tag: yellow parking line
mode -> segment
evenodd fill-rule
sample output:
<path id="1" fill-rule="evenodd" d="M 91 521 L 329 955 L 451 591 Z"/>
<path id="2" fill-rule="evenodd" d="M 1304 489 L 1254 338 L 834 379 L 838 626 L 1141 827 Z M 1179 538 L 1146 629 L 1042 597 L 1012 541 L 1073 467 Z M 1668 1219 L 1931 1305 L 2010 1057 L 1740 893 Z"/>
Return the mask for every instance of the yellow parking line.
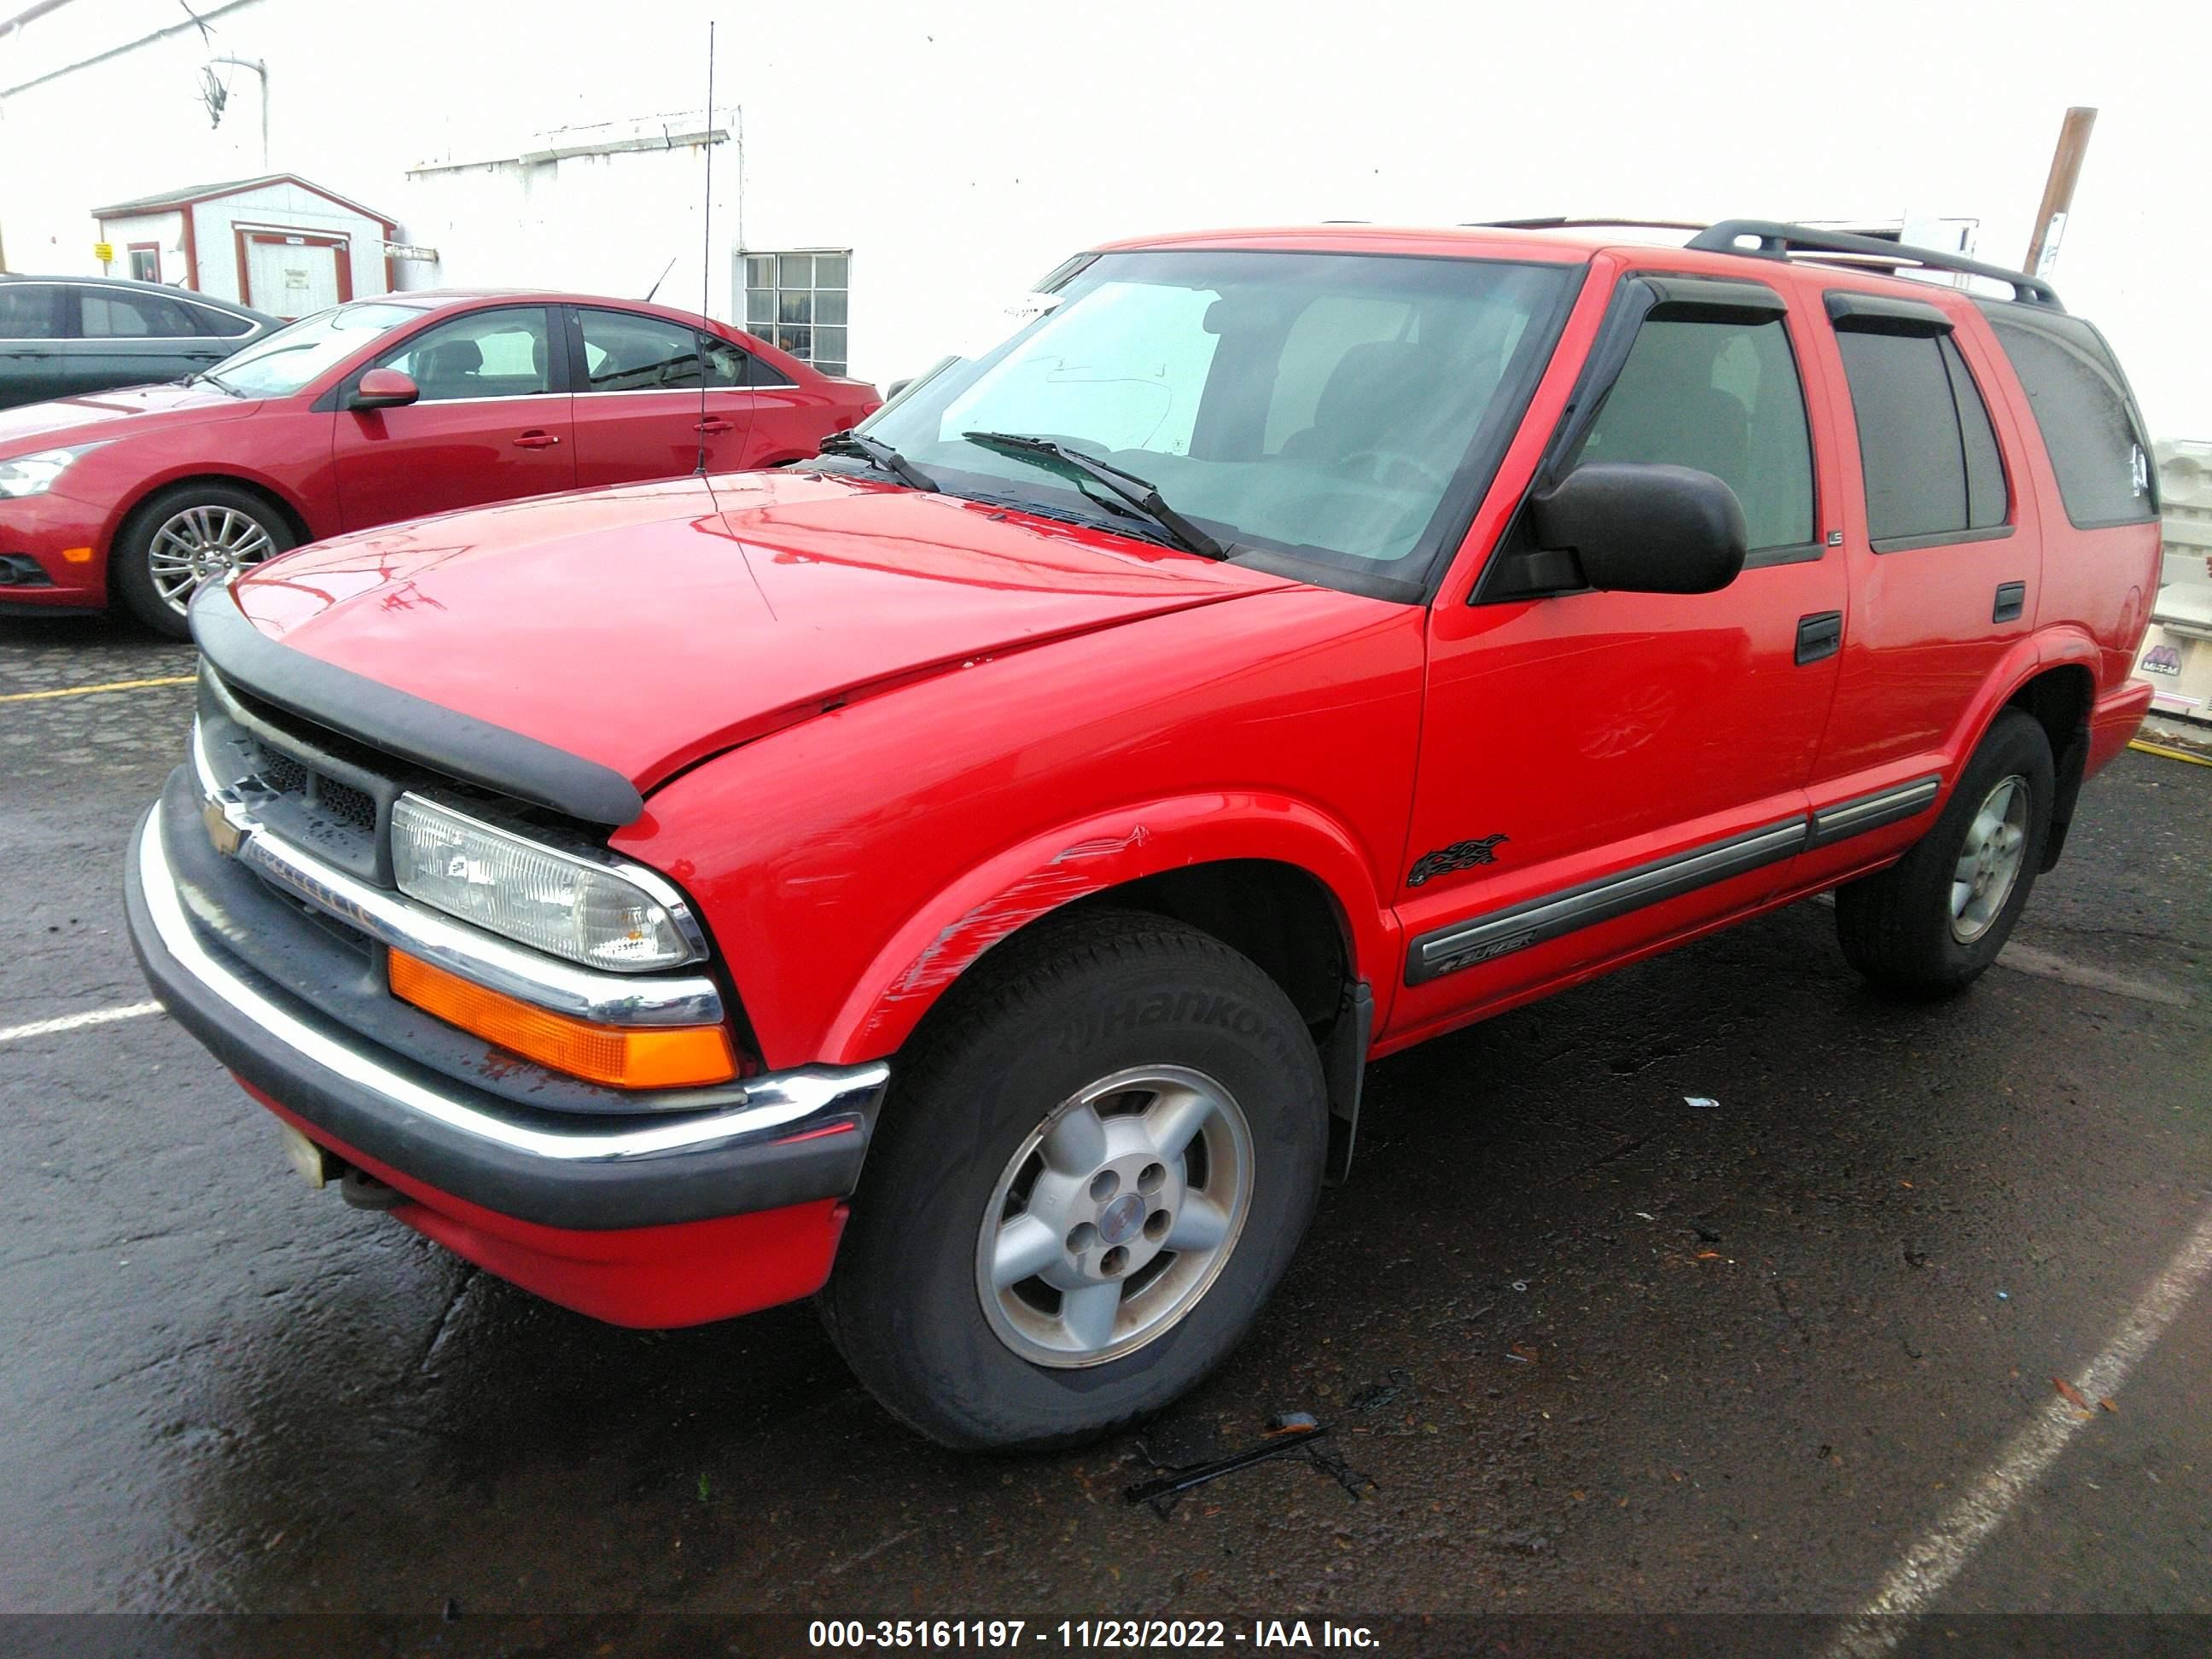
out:
<path id="1" fill-rule="evenodd" d="M 194 674 L 138 679 L 83 686 L 0 695 L 0 704 L 59 698 L 191 684 L 198 678 Z"/>
<path id="2" fill-rule="evenodd" d="M 2131 740 L 2128 747 L 2143 752 L 2203 766 L 2212 766 L 2212 759 L 2191 753 L 2139 740 Z"/>

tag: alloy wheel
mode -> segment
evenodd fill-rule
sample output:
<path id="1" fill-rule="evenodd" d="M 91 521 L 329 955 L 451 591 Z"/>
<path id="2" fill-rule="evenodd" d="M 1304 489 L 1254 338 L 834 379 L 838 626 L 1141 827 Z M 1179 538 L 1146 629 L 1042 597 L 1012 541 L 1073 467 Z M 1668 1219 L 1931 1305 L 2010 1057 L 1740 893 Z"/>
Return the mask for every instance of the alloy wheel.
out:
<path id="1" fill-rule="evenodd" d="M 1096 1365 L 1128 1354 L 1164 1334 L 1198 1304 L 1229 1260 L 1251 1206 L 1255 1161 L 1250 1129 L 1242 1109 L 1221 1083 L 1192 1068 L 1153 1065 L 1116 1073 L 1087 1086 L 1058 1105 L 1018 1148 L 1003 1172 L 982 1219 L 976 1255 L 976 1285 L 991 1330 L 1012 1351 L 1035 1364 L 1060 1368 Z"/>
<path id="2" fill-rule="evenodd" d="M 2018 880 L 2024 862 L 2031 798 L 2027 779 L 2015 774 L 1999 781 L 1985 798 L 1969 824 L 1953 875 L 1950 894 L 1951 932 L 1959 943 L 1970 944 L 1982 936 L 2002 912 Z"/>
<path id="3" fill-rule="evenodd" d="M 269 558 L 276 550 L 264 526 L 246 513 L 222 504 L 186 507 L 165 520 L 154 532 L 148 552 L 148 572 L 161 602 L 183 616 L 194 593 L 204 582 L 226 580 L 233 573 Z"/>

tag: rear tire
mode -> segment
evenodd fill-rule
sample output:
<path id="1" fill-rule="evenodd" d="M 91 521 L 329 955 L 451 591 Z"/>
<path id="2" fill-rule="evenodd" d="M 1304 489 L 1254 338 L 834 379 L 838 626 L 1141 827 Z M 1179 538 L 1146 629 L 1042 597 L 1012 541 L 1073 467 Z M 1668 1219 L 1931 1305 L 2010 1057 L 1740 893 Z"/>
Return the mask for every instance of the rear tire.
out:
<path id="1" fill-rule="evenodd" d="M 890 1411 L 932 1439 L 958 1449 L 1039 1449 L 1096 1439 L 1164 1407 L 1208 1373 L 1239 1340 L 1279 1279 L 1314 1213 L 1328 1133 L 1324 1081 L 1311 1036 L 1279 986 L 1249 960 L 1209 934 L 1146 914 L 1103 910 L 1052 922 L 1000 948 L 897 1063 L 823 1310 L 831 1335 L 860 1378 Z"/>
<path id="2" fill-rule="evenodd" d="M 190 638 L 186 611 L 192 595 L 205 581 L 227 580 L 231 574 L 289 550 L 296 542 L 285 517 L 264 497 L 240 487 L 210 480 L 185 483 L 152 496 L 132 513 L 116 537 L 109 562 L 110 581 L 115 593 L 141 622 L 171 639 Z"/>
<path id="3" fill-rule="evenodd" d="M 1942 998 L 1962 990 L 1996 961 L 2027 902 L 2042 860 L 2054 796 L 2054 769 L 2048 738 L 2039 722 L 2017 708 L 2002 710 L 1969 760 L 1946 807 L 1929 832 L 1894 866 L 1838 889 L 1834 913 L 1844 957 L 1870 981 L 1899 994 L 1922 999 Z"/>

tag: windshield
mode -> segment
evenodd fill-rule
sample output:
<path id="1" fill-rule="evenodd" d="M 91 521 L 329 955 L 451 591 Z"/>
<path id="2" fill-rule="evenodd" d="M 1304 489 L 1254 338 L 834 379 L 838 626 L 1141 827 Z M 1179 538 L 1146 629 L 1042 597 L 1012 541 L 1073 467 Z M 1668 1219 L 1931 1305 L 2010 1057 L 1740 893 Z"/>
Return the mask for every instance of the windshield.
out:
<path id="1" fill-rule="evenodd" d="M 1171 251 L 1101 255 L 1067 280 L 1042 314 L 991 354 L 939 373 L 864 425 L 953 493 L 1027 501 L 1114 522 L 1056 469 L 963 434 L 1014 434 L 1054 440 L 1148 481 L 1172 508 L 1254 562 L 1289 564 L 1304 579 L 1395 595 L 1424 587 L 1431 568 L 1485 488 L 1553 344 L 1580 269 L 1471 259 L 1240 252 Z"/>
<path id="2" fill-rule="evenodd" d="M 261 398 L 286 397 L 301 391 L 324 372 L 397 325 L 419 320 L 424 313 L 418 307 L 366 301 L 339 307 L 297 321 L 218 363 L 205 377 L 240 397 Z"/>

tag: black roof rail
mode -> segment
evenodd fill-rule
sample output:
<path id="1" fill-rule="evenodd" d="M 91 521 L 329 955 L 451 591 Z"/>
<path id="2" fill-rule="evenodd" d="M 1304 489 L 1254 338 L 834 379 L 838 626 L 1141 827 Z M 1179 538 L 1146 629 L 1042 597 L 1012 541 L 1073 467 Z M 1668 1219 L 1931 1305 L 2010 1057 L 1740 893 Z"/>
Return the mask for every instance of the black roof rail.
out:
<path id="1" fill-rule="evenodd" d="M 1969 259 L 1961 255 L 1858 235 L 1771 221 L 1742 219 L 1718 222 L 1685 245 L 1692 249 L 1783 259 L 1796 252 L 1837 254 L 1972 275 L 2009 285 L 2014 300 L 2063 312 L 2064 307 L 2052 286 L 2039 276 Z M 1756 249 L 1737 246 L 1747 237 L 1759 239 Z"/>

